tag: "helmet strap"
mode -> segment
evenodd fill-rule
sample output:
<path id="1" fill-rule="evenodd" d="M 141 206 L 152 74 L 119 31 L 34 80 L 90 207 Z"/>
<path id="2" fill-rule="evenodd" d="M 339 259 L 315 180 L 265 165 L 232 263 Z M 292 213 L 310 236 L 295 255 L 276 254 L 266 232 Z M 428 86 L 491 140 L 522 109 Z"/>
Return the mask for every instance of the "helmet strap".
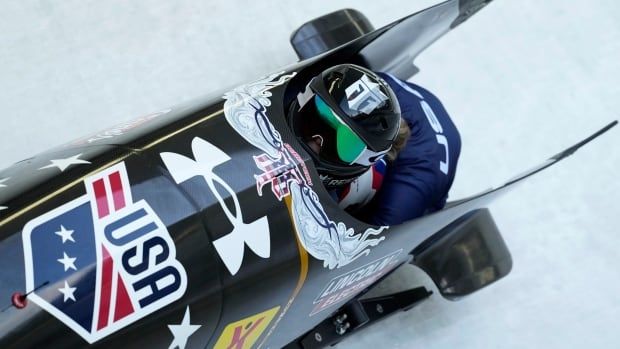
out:
<path id="1" fill-rule="evenodd" d="M 315 139 L 318 139 L 319 141 L 319 146 L 322 147 L 324 142 L 324 140 L 322 136 L 318 134 L 316 134 L 311 137 L 311 138 L 314 142 Z"/>

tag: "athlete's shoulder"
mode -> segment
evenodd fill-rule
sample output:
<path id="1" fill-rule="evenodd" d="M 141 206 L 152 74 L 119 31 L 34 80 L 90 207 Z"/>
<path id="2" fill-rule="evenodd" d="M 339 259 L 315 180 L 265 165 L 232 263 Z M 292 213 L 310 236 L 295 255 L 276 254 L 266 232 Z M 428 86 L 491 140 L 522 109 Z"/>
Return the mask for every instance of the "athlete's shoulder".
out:
<path id="1" fill-rule="evenodd" d="M 401 96 L 405 94 L 416 97 L 421 100 L 428 100 L 439 101 L 436 95 L 427 89 L 417 84 L 407 81 L 402 80 L 398 78 L 391 74 L 381 72 L 377 74 L 382 77 L 385 82 L 393 89 L 397 96 Z"/>

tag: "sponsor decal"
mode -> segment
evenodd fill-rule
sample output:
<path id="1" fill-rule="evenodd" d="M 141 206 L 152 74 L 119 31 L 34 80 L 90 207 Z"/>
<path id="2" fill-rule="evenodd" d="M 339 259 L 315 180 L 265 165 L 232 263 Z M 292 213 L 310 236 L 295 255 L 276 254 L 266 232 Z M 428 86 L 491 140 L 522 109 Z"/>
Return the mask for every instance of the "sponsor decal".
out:
<path id="1" fill-rule="evenodd" d="M 56 167 L 63 173 L 68 167 L 75 165 L 82 164 L 91 164 L 91 162 L 85 160 L 79 159 L 82 154 L 78 154 L 73 156 L 65 158 L 60 159 L 56 159 L 48 160 L 52 163 L 38 169 L 41 170 Z"/>
<path id="2" fill-rule="evenodd" d="M 158 117 L 171 111 L 171 109 L 167 109 L 161 111 L 142 116 L 130 121 L 119 124 L 93 135 L 71 142 L 68 146 L 85 145 L 91 144 L 99 141 L 108 139 L 125 134 L 130 131 L 141 126 Z"/>
<path id="3" fill-rule="evenodd" d="M 312 316 L 355 295 L 371 285 L 395 266 L 402 249 L 371 262 L 332 279 L 329 282 L 313 302 L 315 306 L 310 314 Z"/>
<path id="4" fill-rule="evenodd" d="M 264 216 L 250 223 L 245 223 L 238 198 L 234 190 L 220 177 L 214 171 L 215 167 L 230 160 L 228 155 L 212 144 L 196 136 L 192 142 L 192 148 L 194 159 L 178 154 L 169 152 L 161 153 L 161 157 L 168 170 L 177 184 L 183 183 L 191 178 L 198 176 L 202 177 L 217 200 L 229 221 L 233 226 L 232 232 L 213 241 L 214 246 L 228 270 L 233 276 L 238 272 L 242 264 L 246 244 L 254 253 L 263 258 L 270 258 L 270 235 L 268 219 Z M 216 188 L 216 183 L 228 193 L 234 202 L 234 212 L 227 206 L 224 200 L 227 196 L 223 197 Z"/>
<path id="5" fill-rule="evenodd" d="M 185 269 L 176 258 L 176 247 L 165 225 L 145 200 L 133 201 L 126 165 L 122 162 L 83 180 L 88 193 L 28 222 L 23 231 L 26 283 L 27 292 L 33 292 L 27 297 L 65 324 L 91 344 L 181 298 L 187 288 L 187 277 Z"/>
<path id="6" fill-rule="evenodd" d="M 320 177 L 321 181 L 327 185 L 332 186 L 342 186 L 350 183 L 354 181 L 355 179 L 356 178 L 344 179 L 332 179 L 327 175 L 321 174 Z M 327 182 L 327 183 L 324 182 L 328 181 Z"/>
<path id="7" fill-rule="evenodd" d="M 267 327 L 279 310 L 279 305 L 263 312 L 243 319 L 227 325 L 215 345 L 213 349 L 248 349 L 252 347 Z"/>
<path id="8" fill-rule="evenodd" d="M 349 109 L 357 111 L 365 114 L 369 114 L 374 110 L 382 106 L 388 98 L 381 90 L 380 85 L 371 81 L 365 73 L 361 78 L 345 89 Z"/>
<path id="9" fill-rule="evenodd" d="M 312 186 L 313 184 L 312 180 L 307 167 L 305 163 L 301 157 L 288 143 L 284 143 L 285 148 L 287 149 L 289 154 L 295 159 L 295 162 L 301 166 L 307 185 Z"/>
<path id="10" fill-rule="evenodd" d="M 190 336 L 198 330 L 202 325 L 192 325 L 190 322 L 190 311 L 189 306 L 187 306 L 184 315 L 183 319 L 180 324 L 176 325 L 168 325 L 169 330 L 170 330 L 174 337 L 173 341 L 168 348 L 174 348 L 185 349 L 188 340 Z"/>
<path id="11" fill-rule="evenodd" d="M 290 145 L 283 142 L 280 135 L 267 116 L 267 109 L 271 104 L 270 98 L 272 94 L 269 89 L 284 83 L 296 74 L 284 75 L 277 73 L 252 83 L 238 87 L 224 95 L 224 111 L 226 119 L 233 129 L 248 142 L 264 153 L 254 157 L 258 169 L 263 172 L 256 176 L 258 194 L 262 196 L 264 186 L 270 183 L 273 194 L 280 200 L 287 196 L 291 196 L 293 222 L 301 244 L 313 257 L 323 261 L 324 266 L 332 269 L 344 266 L 370 253 L 369 247 L 375 246 L 384 240 L 384 236 L 378 237 L 387 227 L 376 229 L 371 228 L 357 233 L 351 228 L 347 228 L 343 222 L 335 222 L 328 217 L 312 187 L 308 172 L 301 158 Z"/>

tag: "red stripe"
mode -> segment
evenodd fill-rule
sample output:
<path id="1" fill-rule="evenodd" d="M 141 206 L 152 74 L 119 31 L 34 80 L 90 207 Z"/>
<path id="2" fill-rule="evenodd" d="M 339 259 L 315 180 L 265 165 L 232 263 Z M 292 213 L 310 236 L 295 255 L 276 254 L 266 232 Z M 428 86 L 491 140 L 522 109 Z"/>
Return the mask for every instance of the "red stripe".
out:
<path id="1" fill-rule="evenodd" d="M 372 189 L 379 190 L 381 187 L 383 179 L 383 174 L 378 171 L 374 168 L 373 167 L 373 171 L 372 176 L 373 174 L 372 183 Z"/>
<path id="2" fill-rule="evenodd" d="M 114 319 L 115 322 L 134 312 L 134 310 L 124 283 L 119 274 L 117 274 L 117 292 Z"/>
<path id="3" fill-rule="evenodd" d="M 115 210 L 118 210 L 126 206 L 125 199 L 121 178 L 119 172 L 114 172 L 109 176 L 112 192 Z"/>
<path id="4" fill-rule="evenodd" d="M 100 330 L 108 325 L 108 320 L 110 309 L 111 295 L 112 281 L 113 261 L 106 248 L 102 245 L 103 260 L 102 273 L 102 277 L 99 312 L 98 323 L 97 330 Z"/>
<path id="5" fill-rule="evenodd" d="M 109 213 L 109 208 L 105 189 L 105 185 L 103 179 L 99 179 L 93 182 L 93 187 L 96 199 L 97 207 L 99 218 L 106 217 Z"/>
<path id="6" fill-rule="evenodd" d="M 339 197 L 339 201 L 341 201 L 349 194 L 351 185 L 350 183 L 348 184 L 347 184 L 340 194 Z"/>

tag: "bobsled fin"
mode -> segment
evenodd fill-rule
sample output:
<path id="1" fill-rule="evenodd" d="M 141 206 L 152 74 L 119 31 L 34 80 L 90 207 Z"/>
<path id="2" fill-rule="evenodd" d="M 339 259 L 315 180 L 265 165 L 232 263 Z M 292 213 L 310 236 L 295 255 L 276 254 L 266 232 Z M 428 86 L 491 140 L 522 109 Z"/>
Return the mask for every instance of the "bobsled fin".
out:
<path id="1" fill-rule="evenodd" d="M 513 184 L 522 181 L 522 180 L 551 166 L 562 160 L 572 154 L 580 148 L 606 132 L 617 124 L 617 119 L 596 132 L 574 145 L 549 158 L 542 163 L 532 168 L 513 177 L 500 186 L 499 187 L 490 189 L 478 194 L 458 200 L 449 202 L 444 208 L 444 210 L 479 198 L 491 193 L 496 193 L 504 191 Z"/>
<path id="2" fill-rule="evenodd" d="M 574 145 L 549 158 L 545 162 L 538 166 L 529 170 L 524 173 L 514 177 L 506 182 L 505 186 L 509 185 L 520 180 L 530 176 L 538 172 L 543 170 L 548 167 L 571 155 L 575 152 L 580 148 L 593 140 L 603 134 L 616 125 L 619 121 L 615 120 L 596 132 Z"/>
<path id="3" fill-rule="evenodd" d="M 391 73 L 402 80 L 406 80 L 416 73 L 417 69 L 412 61 L 427 47 L 451 30 L 459 25 L 493 0 L 449 0 L 396 21 L 383 28 L 377 30 L 380 34 L 360 50 L 358 54 L 363 63 L 371 70 Z M 369 32 L 368 36 L 374 34 Z"/>
<path id="4" fill-rule="evenodd" d="M 564 158 L 573 154 L 577 150 L 594 139 L 606 132 L 610 129 L 618 124 L 618 120 L 614 120 L 614 121 L 610 123 L 601 129 L 585 139 L 571 147 L 551 157 L 551 159 L 560 160 Z"/>

